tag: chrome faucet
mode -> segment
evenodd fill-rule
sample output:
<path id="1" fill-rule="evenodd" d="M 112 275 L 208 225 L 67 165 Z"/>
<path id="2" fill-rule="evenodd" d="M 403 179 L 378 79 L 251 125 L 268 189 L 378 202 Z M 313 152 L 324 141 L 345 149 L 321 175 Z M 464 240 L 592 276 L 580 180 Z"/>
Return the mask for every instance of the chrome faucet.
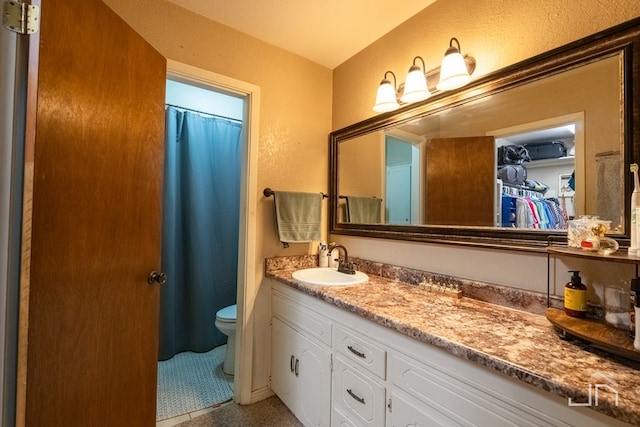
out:
<path id="1" fill-rule="evenodd" d="M 328 252 L 328 256 L 331 257 L 332 251 L 335 249 L 342 249 L 344 253 L 344 260 L 338 259 L 338 267 L 337 271 L 346 274 L 351 274 L 351 275 L 355 274 L 355 269 L 353 263 L 349 261 L 347 250 L 343 245 L 335 244 L 329 246 L 327 250 Z"/>

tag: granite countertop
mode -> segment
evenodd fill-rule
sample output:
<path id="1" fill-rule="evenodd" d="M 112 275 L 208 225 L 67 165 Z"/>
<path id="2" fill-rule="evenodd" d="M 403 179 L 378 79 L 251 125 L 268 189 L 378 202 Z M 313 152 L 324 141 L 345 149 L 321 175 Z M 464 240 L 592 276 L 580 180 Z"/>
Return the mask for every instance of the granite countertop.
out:
<path id="1" fill-rule="evenodd" d="M 429 291 L 422 287 L 375 275 L 368 272 L 369 280 L 366 284 L 340 287 L 321 287 L 299 283 L 291 277 L 294 270 L 315 265 L 291 265 L 285 262 L 271 262 L 267 261 L 266 275 L 305 293 L 425 343 L 432 344 L 458 356 L 576 402 L 587 402 L 589 398 L 589 383 L 606 383 L 607 379 L 615 382 L 612 386 L 618 393 L 618 405 L 613 392 L 600 392 L 598 405 L 593 409 L 628 423 L 640 426 L 640 364 L 594 349 L 588 348 L 579 342 L 561 340 L 545 316 L 465 297 L 457 299 Z M 592 379 L 591 375 L 599 373 L 607 378 Z"/>

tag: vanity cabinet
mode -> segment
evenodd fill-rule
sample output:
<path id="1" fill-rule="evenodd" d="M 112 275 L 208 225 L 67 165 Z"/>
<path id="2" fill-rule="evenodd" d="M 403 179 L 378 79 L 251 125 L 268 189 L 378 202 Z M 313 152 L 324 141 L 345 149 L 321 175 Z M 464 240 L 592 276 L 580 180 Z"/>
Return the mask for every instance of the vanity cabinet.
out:
<path id="1" fill-rule="evenodd" d="M 287 301 L 279 300 L 273 307 L 280 307 L 284 311 L 274 311 L 272 322 L 272 344 L 271 387 L 284 403 L 305 426 L 329 426 L 331 413 L 330 401 L 331 393 L 331 354 L 329 349 L 321 342 L 309 335 L 304 326 L 313 328 L 319 326 L 321 331 L 328 332 L 322 326 L 324 322 L 300 311 L 297 307 L 293 306 Z M 293 318 L 301 322 L 297 325 L 290 326 L 284 322 Z M 279 314 L 280 318 L 274 316 Z M 293 328 L 297 326 L 298 330 Z"/>
<path id="2" fill-rule="evenodd" d="M 527 426 L 625 426 L 621 422 L 585 407 L 568 407 L 566 399 L 456 356 L 443 349 L 424 343 L 272 280 L 272 389 L 306 426 L 325 425 L 351 427 L 382 426 L 386 427 L 448 425 Z M 299 373 L 296 377 L 296 359 Z"/>

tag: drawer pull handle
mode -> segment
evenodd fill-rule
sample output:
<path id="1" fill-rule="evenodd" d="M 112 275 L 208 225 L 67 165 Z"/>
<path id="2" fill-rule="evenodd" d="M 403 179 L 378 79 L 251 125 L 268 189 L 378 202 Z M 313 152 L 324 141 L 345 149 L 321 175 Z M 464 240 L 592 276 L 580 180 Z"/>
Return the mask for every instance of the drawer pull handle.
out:
<path id="1" fill-rule="evenodd" d="M 347 393 L 355 400 L 362 404 L 365 404 L 365 399 L 356 395 L 357 394 L 353 393 L 351 389 L 346 389 Z"/>
<path id="2" fill-rule="evenodd" d="M 346 348 L 348 348 L 348 350 L 357 356 L 361 358 L 366 359 L 366 355 L 363 353 L 356 350 L 350 345 Z"/>
<path id="3" fill-rule="evenodd" d="M 299 375 L 299 359 L 296 359 L 295 362 L 295 376 L 298 377 Z"/>
<path id="4" fill-rule="evenodd" d="M 290 364 L 290 370 L 293 374 L 294 370 L 294 362 L 295 358 L 294 355 L 291 355 Z"/>

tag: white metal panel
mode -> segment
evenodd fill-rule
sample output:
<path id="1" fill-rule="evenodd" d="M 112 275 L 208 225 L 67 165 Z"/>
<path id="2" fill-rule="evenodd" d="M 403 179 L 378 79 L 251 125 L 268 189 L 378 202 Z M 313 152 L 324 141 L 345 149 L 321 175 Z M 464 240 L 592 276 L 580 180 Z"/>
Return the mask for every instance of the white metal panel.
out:
<path id="1" fill-rule="evenodd" d="M 21 221 L 24 129 L 24 118 L 26 99 L 26 70 L 27 44 L 24 39 L 20 42 L 16 34 L 0 27 L 0 425 L 13 425 L 15 421 L 16 390 L 17 337 L 20 252 L 20 225 Z"/>

